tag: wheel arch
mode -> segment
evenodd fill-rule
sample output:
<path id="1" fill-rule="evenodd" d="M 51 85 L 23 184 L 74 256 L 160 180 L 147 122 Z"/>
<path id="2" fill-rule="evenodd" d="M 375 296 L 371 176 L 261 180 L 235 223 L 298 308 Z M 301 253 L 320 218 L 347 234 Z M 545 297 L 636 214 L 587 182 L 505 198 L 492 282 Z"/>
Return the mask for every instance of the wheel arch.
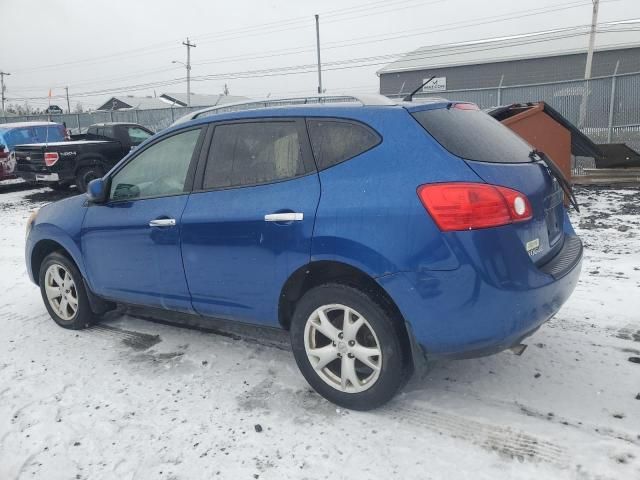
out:
<path id="1" fill-rule="evenodd" d="M 30 264 L 34 282 L 39 286 L 39 274 L 41 265 L 44 260 L 50 253 L 57 252 L 66 257 L 81 271 L 80 267 L 72 255 L 63 245 L 56 241 L 51 239 L 42 239 L 37 242 L 31 251 Z"/>
<path id="2" fill-rule="evenodd" d="M 347 263 L 325 260 L 320 260 L 309 263 L 299 268 L 291 274 L 283 286 L 280 294 L 278 308 L 278 321 L 282 328 L 289 330 L 296 303 L 310 289 L 326 283 L 336 283 L 348 285 L 364 292 L 383 308 L 390 315 L 396 326 L 403 348 L 406 364 L 413 366 L 414 362 L 414 343 L 411 330 L 407 326 L 403 316 L 395 302 L 382 286 L 371 276 L 363 271 Z"/>

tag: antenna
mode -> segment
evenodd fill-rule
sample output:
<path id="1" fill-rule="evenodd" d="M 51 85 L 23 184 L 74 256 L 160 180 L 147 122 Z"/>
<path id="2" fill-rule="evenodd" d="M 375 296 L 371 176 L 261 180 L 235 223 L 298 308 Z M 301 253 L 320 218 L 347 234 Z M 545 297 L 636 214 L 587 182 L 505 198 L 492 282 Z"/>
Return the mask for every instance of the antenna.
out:
<path id="1" fill-rule="evenodd" d="M 402 99 L 404 100 L 402 101 L 411 102 L 412 102 L 413 98 L 414 95 L 435 78 L 435 75 L 433 75 L 408 95 Z"/>

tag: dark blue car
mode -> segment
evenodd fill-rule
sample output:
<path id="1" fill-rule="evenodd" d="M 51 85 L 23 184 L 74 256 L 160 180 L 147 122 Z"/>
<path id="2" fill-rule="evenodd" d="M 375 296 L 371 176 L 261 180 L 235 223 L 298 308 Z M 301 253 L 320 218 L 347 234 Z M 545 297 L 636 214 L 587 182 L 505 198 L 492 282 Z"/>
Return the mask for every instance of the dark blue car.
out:
<path id="1" fill-rule="evenodd" d="M 268 106 L 221 113 L 212 112 L 158 134 L 138 147 L 101 179 L 92 181 L 87 196 L 77 196 L 45 206 L 29 220 L 26 246 L 27 267 L 32 280 L 40 286 L 46 308 L 59 326 L 82 329 L 117 303 L 175 312 L 188 319 L 238 322 L 289 329 L 294 356 L 305 378 L 320 394 L 339 405 L 366 410 L 387 402 L 407 381 L 419 356 L 459 358 L 491 354 L 518 345 L 558 311 L 577 285 L 582 257 L 582 244 L 572 228 L 565 209 L 563 188 L 548 160 L 511 131 L 472 105 L 439 99 L 426 103 L 396 102 L 376 96 L 356 102 L 325 99 L 312 105 Z"/>

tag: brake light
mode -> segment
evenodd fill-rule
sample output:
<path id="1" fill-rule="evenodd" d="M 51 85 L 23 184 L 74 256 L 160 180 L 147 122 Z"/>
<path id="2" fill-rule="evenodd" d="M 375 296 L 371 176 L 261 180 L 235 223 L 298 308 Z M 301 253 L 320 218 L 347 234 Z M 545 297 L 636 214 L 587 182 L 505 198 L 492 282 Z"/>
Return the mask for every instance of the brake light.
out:
<path id="1" fill-rule="evenodd" d="M 0 146 L 0 159 L 3 158 L 8 158 L 10 153 L 9 151 L 5 150 L 5 148 L 4 146 Z"/>
<path id="2" fill-rule="evenodd" d="M 59 159 L 59 154 L 56 152 L 45 152 L 44 155 L 44 159 L 46 166 L 50 167 L 54 165 Z"/>
<path id="3" fill-rule="evenodd" d="M 444 183 L 419 186 L 417 193 L 420 200 L 435 222 L 442 231 L 454 231 L 480 229 L 499 226 L 528 220 L 532 218 L 532 211 L 530 203 L 525 195 L 515 190 L 504 187 L 478 183 Z"/>
<path id="4" fill-rule="evenodd" d="M 479 110 L 479 108 L 476 104 L 472 103 L 457 103 L 453 105 L 453 108 L 459 110 Z"/>

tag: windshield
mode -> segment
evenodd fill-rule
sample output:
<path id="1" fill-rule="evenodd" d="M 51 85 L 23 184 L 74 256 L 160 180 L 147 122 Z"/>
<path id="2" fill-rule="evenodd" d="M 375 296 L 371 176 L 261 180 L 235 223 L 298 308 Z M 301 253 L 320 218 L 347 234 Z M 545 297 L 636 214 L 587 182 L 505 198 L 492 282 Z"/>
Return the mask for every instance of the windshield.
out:
<path id="1" fill-rule="evenodd" d="M 411 114 L 431 136 L 446 149 L 453 154 L 464 159 L 484 162 L 499 163 L 524 163 L 531 162 L 529 155 L 531 148 L 523 139 L 489 115 L 481 111 L 471 104 L 460 104 L 450 108 L 433 109 L 415 112 Z"/>

